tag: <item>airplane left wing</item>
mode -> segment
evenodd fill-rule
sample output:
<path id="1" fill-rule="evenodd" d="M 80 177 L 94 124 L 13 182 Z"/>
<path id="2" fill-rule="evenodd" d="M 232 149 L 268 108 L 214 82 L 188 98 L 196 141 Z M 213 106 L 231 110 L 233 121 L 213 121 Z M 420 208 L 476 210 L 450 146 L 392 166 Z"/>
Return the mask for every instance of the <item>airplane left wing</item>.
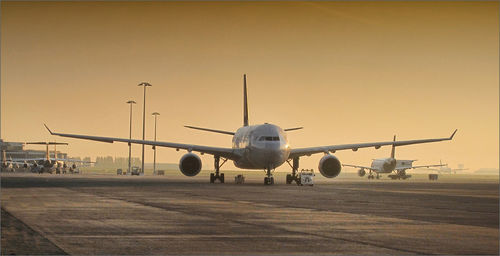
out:
<path id="1" fill-rule="evenodd" d="M 358 168 L 365 169 L 373 171 L 377 171 L 377 170 L 370 167 L 362 166 L 354 165 L 346 164 L 342 164 L 342 166 L 352 167 L 354 168 Z"/>
<path id="2" fill-rule="evenodd" d="M 237 160 L 241 155 L 232 148 L 225 148 L 215 147 L 176 143 L 144 140 L 128 139 L 123 138 L 105 137 L 84 135 L 59 133 L 53 132 L 44 124 L 47 129 L 51 135 L 55 135 L 63 137 L 75 138 L 80 139 L 91 140 L 110 143 L 116 142 L 120 142 L 149 145 L 165 147 L 179 149 L 183 149 L 189 152 L 194 151 L 223 157 L 229 159 L 233 160 Z"/>
<path id="3" fill-rule="evenodd" d="M 414 140 L 396 141 L 376 142 L 368 143 L 350 144 L 336 145 L 315 147 L 303 148 L 292 149 L 289 158 L 292 159 L 298 157 L 305 156 L 309 156 L 313 154 L 320 153 L 325 153 L 331 152 L 333 153 L 338 150 L 343 150 L 350 149 L 356 151 L 360 148 L 374 147 L 376 149 L 381 148 L 379 147 L 389 145 L 400 146 L 425 143 L 444 141 L 447 140 L 452 140 L 457 130 L 455 130 L 450 137 L 442 138 L 426 139 Z"/>

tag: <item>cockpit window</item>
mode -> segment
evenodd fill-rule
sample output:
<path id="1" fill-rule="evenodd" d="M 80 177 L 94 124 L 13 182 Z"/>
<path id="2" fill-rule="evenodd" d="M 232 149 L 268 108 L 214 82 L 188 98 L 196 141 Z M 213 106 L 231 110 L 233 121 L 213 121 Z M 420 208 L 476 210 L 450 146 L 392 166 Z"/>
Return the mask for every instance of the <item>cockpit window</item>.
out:
<path id="1" fill-rule="evenodd" d="M 259 139 L 259 141 L 280 141 L 279 136 L 261 136 Z"/>

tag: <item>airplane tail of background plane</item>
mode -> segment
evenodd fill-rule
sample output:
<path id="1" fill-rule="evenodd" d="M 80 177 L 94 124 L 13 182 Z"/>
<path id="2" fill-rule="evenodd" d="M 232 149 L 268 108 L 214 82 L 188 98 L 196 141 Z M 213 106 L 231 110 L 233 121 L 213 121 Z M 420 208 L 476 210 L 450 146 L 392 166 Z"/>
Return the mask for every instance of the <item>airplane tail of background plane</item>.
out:
<path id="1" fill-rule="evenodd" d="M 391 159 L 392 157 L 394 160 L 395 156 L 395 145 L 392 145 L 391 155 Z M 396 141 L 396 135 L 394 135 L 393 141 Z"/>
<path id="2" fill-rule="evenodd" d="M 247 93 L 246 78 L 246 74 L 244 74 L 244 102 L 243 111 L 244 117 L 243 124 L 244 126 L 248 126 L 249 125 L 248 120 L 248 110 Z"/>
<path id="3" fill-rule="evenodd" d="M 6 157 L 6 151 L 4 150 L 2 150 L 2 164 L 5 164 L 7 160 Z"/>

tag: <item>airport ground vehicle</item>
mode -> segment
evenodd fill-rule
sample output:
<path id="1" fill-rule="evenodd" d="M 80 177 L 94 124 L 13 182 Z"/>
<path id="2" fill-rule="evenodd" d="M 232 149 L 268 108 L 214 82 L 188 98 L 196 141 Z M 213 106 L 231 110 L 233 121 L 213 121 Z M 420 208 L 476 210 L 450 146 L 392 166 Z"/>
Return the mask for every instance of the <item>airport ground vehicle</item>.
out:
<path id="1" fill-rule="evenodd" d="M 235 183 L 238 184 L 243 184 L 245 180 L 245 177 L 241 174 L 237 174 L 239 175 L 235 176 Z"/>
<path id="2" fill-rule="evenodd" d="M 300 171 L 299 176 L 300 184 L 297 184 L 302 186 L 305 185 L 313 186 L 314 184 L 314 177 L 315 175 L 313 170 L 311 169 L 304 169 Z"/>
<path id="3" fill-rule="evenodd" d="M 137 167 L 138 166 L 133 166 L 131 169 L 131 175 L 140 175 L 141 171 L 141 168 Z"/>
<path id="4" fill-rule="evenodd" d="M 438 174 L 429 174 L 428 176 L 429 180 L 438 180 Z"/>

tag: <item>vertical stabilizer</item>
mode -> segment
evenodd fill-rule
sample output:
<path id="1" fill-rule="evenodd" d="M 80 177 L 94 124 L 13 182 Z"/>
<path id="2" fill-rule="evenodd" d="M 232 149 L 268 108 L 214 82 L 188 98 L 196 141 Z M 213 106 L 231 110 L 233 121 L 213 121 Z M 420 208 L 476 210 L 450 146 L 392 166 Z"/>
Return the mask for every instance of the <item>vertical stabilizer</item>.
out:
<path id="1" fill-rule="evenodd" d="M 395 145 L 392 145 L 391 155 L 391 159 L 392 157 L 394 160 L 395 156 Z M 396 135 L 394 135 L 393 141 L 396 141 Z"/>
<path id="2" fill-rule="evenodd" d="M 248 126 L 248 111 L 247 94 L 246 78 L 246 74 L 244 74 L 244 106 L 244 124 L 243 124 L 244 126 Z"/>

